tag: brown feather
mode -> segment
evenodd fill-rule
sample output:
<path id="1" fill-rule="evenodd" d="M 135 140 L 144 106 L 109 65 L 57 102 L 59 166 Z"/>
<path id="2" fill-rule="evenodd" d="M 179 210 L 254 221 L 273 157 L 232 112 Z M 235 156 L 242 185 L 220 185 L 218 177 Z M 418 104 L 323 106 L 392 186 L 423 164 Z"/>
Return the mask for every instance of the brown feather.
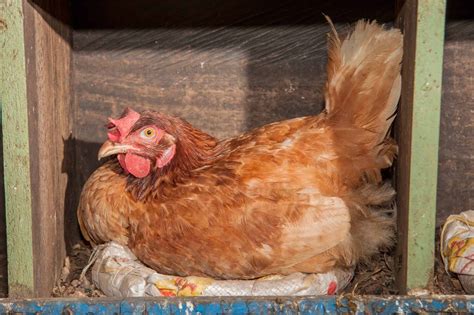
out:
<path id="1" fill-rule="evenodd" d="M 220 142 L 180 119 L 149 111 L 143 112 L 134 130 L 152 123 L 167 131 L 169 138 L 150 152 L 151 156 L 158 156 L 169 141 L 176 141 L 176 154 L 171 163 L 162 169 L 155 168 L 151 174 L 141 179 L 123 173 L 115 159 L 95 171 L 84 187 L 78 212 L 81 229 L 87 239 L 96 244 L 114 240 L 129 246 L 139 259 L 159 272 L 177 275 L 209 276 L 226 279 L 248 279 L 273 274 L 287 274 L 293 272 L 323 272 L 335 267 L 349 267 L 374 254 L 382 247 L 391 245 L 393 235 L 393 220 L 378 209 L 388 208 L 393 196 L 393 188 L 381 184 L 380 170 L 391 165 L 397 151 L 395 142 L 387 136 L 399 97 L 399 77 L 403 38 L 398 30 L 385 30 L 374 22 L 361 22 L 356 23 L 355 30 L 341 42 L 333 26 L 329 41 L 328 81 L 326 87 L 326 111 L 319 116 L 298 118 L 267 125 L 237 137 Z"/>

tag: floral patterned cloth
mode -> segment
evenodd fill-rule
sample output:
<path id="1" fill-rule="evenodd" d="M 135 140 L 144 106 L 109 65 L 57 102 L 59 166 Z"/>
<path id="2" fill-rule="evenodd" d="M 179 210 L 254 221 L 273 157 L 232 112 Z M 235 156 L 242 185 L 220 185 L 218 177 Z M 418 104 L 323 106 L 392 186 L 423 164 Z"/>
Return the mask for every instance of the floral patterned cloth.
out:
<path id="1" fill-rule="evenodd" d="M 110 297 L 174 296 L 267 296 L 286 295 L 290 296 L 303 295 L 318 295 L 335 294 L 339 292 L 349 283 L 353 276 L 353 270 L 342 270 L 338 269 L 324 274 L 310 274 L 296 273 L 285 276 L 270 276 L 254 280 L 218 280 L 202 277 L 182 277 L 159 274 L 141 263 L 129 249 L 116 243 L 112 242 L 98 247 L 91 257 L 92 271 L 92 279 L 95 285 Z"/>
<path id="2" fill-rule="evenodd" d="M 441 236 L 441 248 L 440 250 L 445 266 L 447 272 L 451 272 L 459 274 L 474 275 L 474 210 L 469 210 L 456 215 L 449 216 L 445 224 L 444 224 Z"/>

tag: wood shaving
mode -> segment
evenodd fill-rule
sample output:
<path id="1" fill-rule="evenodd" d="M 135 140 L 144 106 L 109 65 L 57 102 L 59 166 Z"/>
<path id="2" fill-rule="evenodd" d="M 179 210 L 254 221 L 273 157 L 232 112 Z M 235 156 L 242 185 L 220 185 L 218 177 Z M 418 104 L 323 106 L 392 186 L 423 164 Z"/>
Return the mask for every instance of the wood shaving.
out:
<path id="1" fill-rule="evenodd" d="M 84 298 L 105 297 L 105 295 L 97 288 L 92 284 L 90 271 L 86 273 L 84 278 L 81 279 L 81 273 L 83 269 L 87 264 L 92 251 L 90 247 L 83 244 L 76 244 L 71 251 L 70 256 L 66 257 L 61 276 L 52 292 L 52 297 L 69 297 Z"/>

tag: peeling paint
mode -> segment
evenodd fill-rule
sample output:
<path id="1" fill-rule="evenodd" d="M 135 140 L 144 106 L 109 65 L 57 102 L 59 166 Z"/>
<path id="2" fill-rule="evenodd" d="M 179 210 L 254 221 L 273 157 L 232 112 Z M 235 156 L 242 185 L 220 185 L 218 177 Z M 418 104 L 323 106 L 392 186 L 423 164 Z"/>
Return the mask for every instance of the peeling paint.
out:
<path id="1" fill-rule="evenodd" d="M 85 314 L 89 313 L 100 314 L 220 314 L 226 313 L 239 314 L 255 313 L 262 314 L 288 314 L 292 313 L 309 314 L 332 314 L 336 313 L 369 314 L 373 313 L 382 314 L 407 313 L 415 312 L 429 314 L 443 312 L 474 312 L 474 296 L 429 296 L 421 297 L 401 296 L 385 297 L 348 295 L 341 296 L 300 297 L 254 298 L 237 297 L 231 298 L 211 298 L 205 297 L 183 298 L 132 298 L 123 300 L 109 299 L 57 299 L 35 300 L 4 300 L 0 304 L 0 313 L 16 312 L 25 313 L 33 313 L 42 312 L 50 314 Z"/>
<path id="2" fill-rule="evenodd" d="M 4 164 L 5 201 L 6 214 L 8 271 L 9 291 L 11 296 L 31 296 L 34 289 L 34 278 L 31 201 L 31 191 L 29 159 L 30 158 L 29 147 L 27 100 L 26 69 L 25 55 L 24 28 L 22 14 L 18 18 L 18 13 L 23 7 L 22 1 L 2 0 L 0 4 L 1 19 L 0 24 L 0 42 L 2 46 L 0 50 L 0 101 L 2 117 Z"/>

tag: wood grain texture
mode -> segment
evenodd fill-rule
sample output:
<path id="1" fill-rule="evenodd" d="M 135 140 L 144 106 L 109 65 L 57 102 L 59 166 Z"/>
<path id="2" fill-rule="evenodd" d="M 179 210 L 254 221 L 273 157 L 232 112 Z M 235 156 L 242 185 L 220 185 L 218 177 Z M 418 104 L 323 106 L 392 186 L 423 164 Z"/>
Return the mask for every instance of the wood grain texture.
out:
<path id="1" fill-rule="evenodd" d="M 440 226 L 449 215 L 474 208 L 474 58 L 474 2 L 464 0 L 462 1 L 448 2 L 448 18 L 446 30 L 446 39 L 444 51 L 443 92 L 441 115 L 438 188 L 437 208 L 438 210 L 437 223 Z"/>
<path id="2" fill-rule="evenodd" d="M 407 214 L 410 187 L 409 182 L 411 152 L 412 120 L 412 106 L 405 104 L 410 104 L 414 91 L 414 77 L 412 74 L 414 70 L 415 47 L 416 37 L 416 5 L 415 1 L 408 1 L 402 0 L 397 2 L 401 5 L 397 23 L 402 30 L 404 35 L 404 52 L 402 70 L 402 92 L 394 129 L 395 137 L 399 147 L 399 154 L 395 163 L 394 181 L 397 194 L 398 243 L 396 256 L 397 256 L 396 284 L 399 289 L 406 290 L 407 274 L 407 260 L 405 255 L 408 244 L 408 212 Z"/>
<path id="3" fill-rule="evenodd" d="M 32 213 L 29 157 L 27 96 L 26 62 L 24 36 L 23 13 L 22 0 L 0 2 L 0 20 L 2 26 L 0 30 L 0 73 L 2 117 L 4 172 L 6 212 L 7 245 L 9 262 L 8 267 L 9 292 L 11 296 L 27 296 L 32 294 L 34 290 L 34 277 L 32 231 Z"/>
<path id="4" fill-rule="evenodd" d="M 401 292 L 428 287 L 431 280 L 434 266 L 436 205 L 440 111 L 445 15 L 446 0 L 431 1 L 425 0 L 407 0 L 403 9 L 403 28 L 405 36 L 404 46 L 405 50 L 403 68 L 403 92 L 399 114 L 398 134 L 399 152 L 397 182 L 398 196 L 397 201 L 399 218 L 400 236 L 401 269 L 399 273 L 399 285 Z"/>
<path id="5" fill-rule="evenodd" d="M 75 231 L 64 224 L 64 211 L 67 200 L 66 189 L 68 178 L 61 168 L 64 157 L 64 139 L 68 138 L 72 131 L 71 124 L 72 110 L 70 104 L 70 90 L 71 58 L 69 40 L 69 27 L 54 17 L 60 15 L 67 17 L 68 11 L 66 4 L 60 5 L 53 1 L 40 0 L 33 2 L 24 1 L 28 88 L 28 103 L 30 140 L 29 138 L 33 213 L 33 246 L 34 254 L 35 296 L 49 296 L 52 289 L 63 265 L 65 254 L 65 234 Z"/>

